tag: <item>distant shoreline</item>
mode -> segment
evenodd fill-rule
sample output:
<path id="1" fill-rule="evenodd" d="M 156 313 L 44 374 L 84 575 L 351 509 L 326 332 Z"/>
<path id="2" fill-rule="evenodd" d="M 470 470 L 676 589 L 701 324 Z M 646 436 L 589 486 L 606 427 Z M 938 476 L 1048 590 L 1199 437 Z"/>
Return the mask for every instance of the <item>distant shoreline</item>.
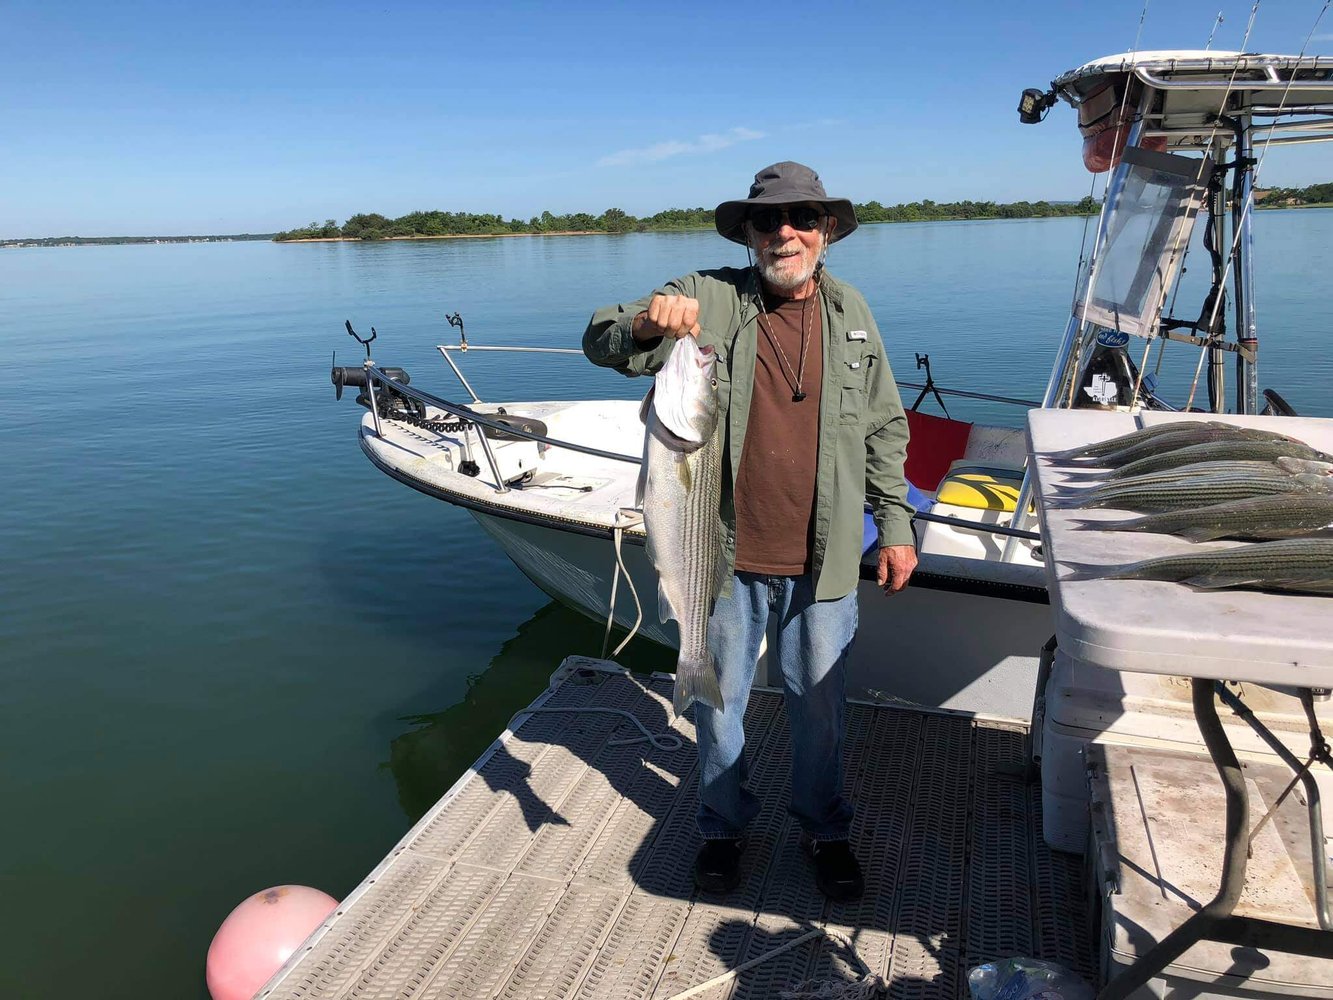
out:
<path id="1" fill-rule="evenodd" d="M 537 233 L 479 233 L 395 236 L 384 237 L 373 240 L 365 240 L 359 237 L 313 237 L 272 241 L 280 244 L 305 243 L 347 242 L 358 243 L 423 240 L 462 239 L 477 239 L 530 237 L 601 235 L 610 235 L 598 230 L 569 230 Z"/>
<path id="2" fill-rule="evenodd" d="M 0 249 L 65 248 L 75 247 L 235 242 L 316 243 L 346 242 L 351 243 L 377 243 L 399 241 L 489 239 L 541 237 L 628 235 L 624 233 L 610 233 L 600 230 L 563 230 L 550 232 L 486 233 L 392 236 L 368 240 L 357 237 L 315 237 L 276 241 L 271 234 L 260 235 L 160 237 L 65 237 L 0 240 Z M 1077 218 L 1081 215 L 1006 218 L 990 216 L 965 218 L 957 217 L 910 220 L 885 220 L 863 221 L 861 225 L 933 224 L 958 222 L 1029 221 L 1046 218 Z M 1257 203 L 1254 208 L 1258 211 L 1333 209 L 1333 201 L 1295 205 Z M 712 232 L 712 227 L 683 227 L 679 228 L 645 230 L 654 233 Z"/>

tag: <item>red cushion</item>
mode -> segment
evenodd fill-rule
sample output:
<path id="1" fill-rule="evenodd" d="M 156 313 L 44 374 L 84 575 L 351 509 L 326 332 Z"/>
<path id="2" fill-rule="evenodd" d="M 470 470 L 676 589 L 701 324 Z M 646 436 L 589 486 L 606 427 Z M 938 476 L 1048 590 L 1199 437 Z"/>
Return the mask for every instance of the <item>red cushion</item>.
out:
<path id="1" fill-rule="evenodd" d="M 951 463 L 964 456 L 973 424 L 909 410 L 906 414 L 910 433 L 905 470 L 907 479 L 919 489 L 934 491 L 947 473 Z"/>

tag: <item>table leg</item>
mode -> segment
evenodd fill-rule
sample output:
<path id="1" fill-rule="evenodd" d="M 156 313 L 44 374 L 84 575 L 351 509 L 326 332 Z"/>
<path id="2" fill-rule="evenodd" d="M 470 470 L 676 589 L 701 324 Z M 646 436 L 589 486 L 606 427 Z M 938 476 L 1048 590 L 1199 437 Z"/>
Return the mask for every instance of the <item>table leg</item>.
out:
<path id="1" fill-rule="evenodd" d="M 1098 1000 L 1124 1000 L 1200 940 L 1213 937 L 1213 932 L 1226 924 L 1243 891 L 1248 855 L 1248 795 L 1242 770 L 1217 713 L 1213 679 L 1195 679 L 1191 680 L 1194 714 L 1202 736 L 1221 778 L 1226 795 L 1225 842 L 1221 887 L 1217 895 L 1112 981 L 1098 994 Z"/>

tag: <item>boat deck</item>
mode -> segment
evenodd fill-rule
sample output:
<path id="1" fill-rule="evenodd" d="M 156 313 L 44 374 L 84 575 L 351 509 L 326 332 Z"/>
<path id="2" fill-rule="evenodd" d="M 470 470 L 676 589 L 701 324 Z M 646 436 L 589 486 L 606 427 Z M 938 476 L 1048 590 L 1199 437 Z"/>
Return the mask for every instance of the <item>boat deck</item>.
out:
<path id="1" fill-rule="evenodd" d="M 854 703 L 848 715 L 847 785 L 858 806 L 853 841 L 866 870 L 867 892 L 853 904 L 828 904 L 819 893 L 786 808 L 790 747 L 781 694 L 756 690 L 747 714 L 752 784 L 765 804 L 750 836 L 742 887 L 725 897 L 697 893 L 692 884 L 697 774 L 693 727 L 688 717 L 670 722 L 671 678 L 635 676 L 572 658 L 531 708 L 579 711 L 533 713 L 495 743 L 259 994 L 260 998 L 378 997 L 668 999 L 750 962 L 815 929 L 826 930 L 695 996 L 714 998 L 775 997 L 809 981 L 854 983 L 869 975 L 883 976 L 890 998 L 966 998 L 966 969 L 984 960 L 1021 955 L 1057 961 L 1093 980 L 1095 959 L 1080 859 L 1050 851 L 1041 840 L 1040 788 L 1023 781 L 1025 728 L 947 714 Z M 678 748 L 650 744 L 625 716 L 586 709 L 627 711 L 651 733 L 679 735 Z"/>

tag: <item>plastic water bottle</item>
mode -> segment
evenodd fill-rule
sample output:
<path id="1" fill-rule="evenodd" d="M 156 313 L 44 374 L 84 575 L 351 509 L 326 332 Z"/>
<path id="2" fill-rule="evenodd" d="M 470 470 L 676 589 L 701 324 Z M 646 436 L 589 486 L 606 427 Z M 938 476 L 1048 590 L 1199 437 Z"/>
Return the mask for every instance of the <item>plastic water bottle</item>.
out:
<path id="1" fill-rule="evenodd" d="M 1080 977 L 1057 964 L 1019 957 L 983 964 L 968 971 L 968 983 L 972 1000 L 1094 1000 L 1093 991 Z"/>

